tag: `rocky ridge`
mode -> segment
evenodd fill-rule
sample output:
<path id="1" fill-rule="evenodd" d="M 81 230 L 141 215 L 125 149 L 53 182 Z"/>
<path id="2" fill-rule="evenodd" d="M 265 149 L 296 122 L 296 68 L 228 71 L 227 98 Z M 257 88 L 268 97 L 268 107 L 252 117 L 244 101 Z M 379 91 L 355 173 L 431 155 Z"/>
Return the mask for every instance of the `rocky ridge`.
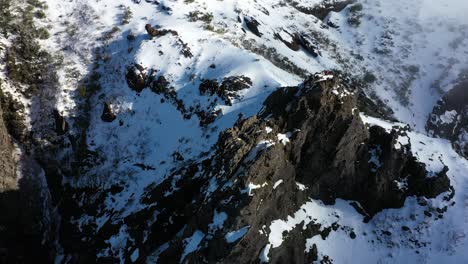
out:
<path id="1" fill-rule="evenodd" d="M 362 121 L 357 106 L 358 90 L 349 87 L 337 76 L 316 74 L 308 79 L 300 86 L 282 88 L 270 95 L 264 104 L 264 109 L 257 115 L 247 119 L 239 118 L 234 127 L 222 133 L 211 158 L 202 159 L 198 162 L 190 161 L 160 184 L 149 187 L 141 201 L 147 208 L 127 217 L 123 220 L 133 238 L 126 259 L 130 259 L 132 253 L 139 251 L 139 261 L 146 261 L 157 258 L 162 264 L 176 259 L 185 263 L 260 263 L 262 254 L 269 258 L 270 263 L 283 263 L 286 259 L 292 263 L 305 263 L 318 259 L 315 250 L 305 252 L 305 238 L 326 234 L 320 224 L 310 221 L 302 232 L 291 230 L 294 234 L 284 241 L 281 248 L 276 249 L 268 239 L 268 234 L 274 232 L 267 227 L 274 219 L 284 219 L 295 212 L 311 198 L 323 200 L 326 204 L 333 204 L 337 198 L 356 201 L 353 205 L 368 220 L 382 209 L 402 207 L 407 196 L 421 196 L 432 198 L 449 190 L 450 184 L 446 175 L 447 167 L 434 177 L 429 177 L 424 164 L 417 162 L 411 153 L 409 145 L 398 145 L 398 137 L 406 135 L 405 128 L 395 127 L 390 133 L 378 126 L 367 127 Z M 106 223 L 101 230 L 116 230 L 116 223 Z M 229 230 L 238 230 L 238 237 L 230 240 Z M 197 243 L 193 249 L 190 243 Z"/>

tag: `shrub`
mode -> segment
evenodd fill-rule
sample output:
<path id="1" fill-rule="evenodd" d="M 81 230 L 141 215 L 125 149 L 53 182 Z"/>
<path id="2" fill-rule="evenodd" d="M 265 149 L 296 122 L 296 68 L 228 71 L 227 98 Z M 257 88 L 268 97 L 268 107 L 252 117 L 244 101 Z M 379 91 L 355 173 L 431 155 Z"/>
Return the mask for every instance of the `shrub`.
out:
<path id="1" fill-rule="evenodd" d="M 375 82 L 377 79 L 375 75 L 371 72 L 366 72 L 363 77 L 363 80 L 364 82 L 369 84 Z"/>
<path id="2" fill-rule="evenodd" d="M 128 24 L 132 18 L 133 16 L 133 14 L 130 8 L 128 7 L 124 7 L 124 11 L 122 19 L 122 25 Z"/>

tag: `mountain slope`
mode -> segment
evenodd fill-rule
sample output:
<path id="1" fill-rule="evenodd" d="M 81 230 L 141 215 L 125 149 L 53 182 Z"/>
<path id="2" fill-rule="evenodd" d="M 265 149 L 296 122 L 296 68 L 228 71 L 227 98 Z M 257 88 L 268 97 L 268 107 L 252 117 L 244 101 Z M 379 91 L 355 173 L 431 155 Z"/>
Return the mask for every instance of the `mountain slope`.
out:
<path id="1" fill-rule="evenodd" d="M 453 109 L 442 104 L 432 112 L 439 99 L 453 88 L 466 92 L 459 84 L 467 64 L 468 42 L 467 22 L 460 12 L 467 5 L 462 1 L 356 1 L 324 0 L 279 1 L 189 0 L 181 1 L 94 0 L 58 1 L 2 1 L 14 6 L 6 9 L 18 14 L 13 23 L 25 12 L 28 30 L 19 31 L 9 25 L 0 39 L 2 48 L 2 91 L 22 104 L 25 126 L 16 138 L 21 147 L 36 158 L 44 169 L 48 184 L 43 186 L 46 193 L 51 193 L 52 210 L 60 216 L 60 224 L 50 250 L 58 263 L 121 262 L 189 262 L 304 262 L 332 260 L 336 263 L 353 262 L 413 262 L 466 261 L 467 193 L 468 162 L 453 150 L 442 136 L 452 140 L 458 152 L 466 143 L 464 123 L 452 134 L 445 133 L 445 123 L 429 122 Z M 339 84 L 325 84 L 329 100 L 301 101 L 303 109 L 290 117 L 284 102 L 289 97 L 280 93 L 286 87 L 298 94 L 306 94 L 316 72 L 321 72 L 325 82 L 340 79 Z M 244 179 L 225 185 L 222 181 L 241 176 L 208 163 L 225 158 L 230 170 L 243 166 L 239 159 L 251 160 Z M 43 51 L 39 56 L 16 52 L 15 64 L 9 59 L 21 32 L 34 36 L 31 47 L 18 45 L 18 49 Z M 226 192 L 243 202 L 244 211 L 232 218 L 231 213 L 217 208 L 231 204 Z M 11 65 L 32 65 L 38 60 L 43 67 L 24 68 L 34 77 L 18 81 Z M 307 115 L 316 108 L 324 113 L 321 118 Z M 236 142 L 236 137 L 248 143 L 236 149 Z M 374 181 L 373 173 L 382 173 L 383 180 Z M 264 102 L 271 116 L 264 116 Z M 260 210 L 262 202 L 270 205 Z"/>

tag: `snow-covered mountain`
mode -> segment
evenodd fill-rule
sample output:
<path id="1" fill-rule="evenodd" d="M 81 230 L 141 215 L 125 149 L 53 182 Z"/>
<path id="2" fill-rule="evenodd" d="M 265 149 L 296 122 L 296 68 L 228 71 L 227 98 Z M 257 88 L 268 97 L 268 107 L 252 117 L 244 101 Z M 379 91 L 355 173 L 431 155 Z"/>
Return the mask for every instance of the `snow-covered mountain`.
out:
<path id="1" fill-rule="evenodd" d="M 0 205 L 8 213 L 0 219 L 0 262 L 10 263 L 42 261 L 61 263 L 408 263 L 468 263 L 468 131 L 468 87 L 466 75 L 468 67 L 468 4 L 461 0 L 355 0 L 208 0 L 0 0 L 0 105 L 3 111 L 0 127 L 1 150 Z"/>

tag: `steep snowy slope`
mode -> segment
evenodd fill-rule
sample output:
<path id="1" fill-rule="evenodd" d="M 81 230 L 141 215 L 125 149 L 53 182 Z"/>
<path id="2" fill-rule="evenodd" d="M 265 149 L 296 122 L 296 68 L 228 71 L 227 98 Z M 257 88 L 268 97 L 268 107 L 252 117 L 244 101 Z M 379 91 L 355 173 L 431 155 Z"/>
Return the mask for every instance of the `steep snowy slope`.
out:
<path id="1" fill-rule="evenodd" d="M 62 58 L 60 65 L 49 69 L 57 76 L 51 91 L 43 92 L 38 103 L 24 95 L 8 76 L 8 69 L 2 67 L 2 89 L 25 105 L 25 121 L 40 146 L 34 153 L 53 156 L 59 166 L 57 174 L 49 173 L 48 177 L 62 221 L 56 255 L 58 264 L 102 261 L 156 263 L 160 255 L 168 259 L 177 256 L 179 261 L 196 262 L 206 249 L 216 251 L 209 237 L 222 231 L 233 252 L 237 252 L 244 236 L 256 231 L 267 241 L 255 255 L 255 261 L 285 263 L 278 255 L 289 255 L 280 249 L 283 240 L 296 238 L 307 253 L 314 252 L 319 261 L 339 263 L 379 262 L 384 263 L 431 263 L 468 261 L 464 248 L 468 248 L 468 162 L 453 150 L 447 140 L 427 137 L 426 123 L 438 100 L 459 82 L 468 65 L 468 23 L 462 10 L 468 10 L 467 4 L 461 0 L 438 1 L 420 0 L 360 0 L 356 1 L 322 0 L 275 1 L 271 0 L 159 0 L 76 0 L 72 1 L 46 0 L 45 18 L 33 20 L 37 25 L 48 29 L 50 36 L 38 42 L 49 53 Z M 388 209 L 376 214 L 369 222 L 346 201 L 338 199 L 334 206 L 300 194 L 307 185 L 297 182 L 297 206 L 286 206 L 277 219 L 271 219 L 261 231 L 237 224 L 238 230 L 223 230 L 223 222 L 231 223 L 226 212 L 216 211 L 216 203 L 230 203 L 217 197 L 230 185 L 221 186 L 216 179 L 225 172 L 214 172 L 209 176 L 191 172 L 203 161 L 215 158 L 220 133 L 260 111 L 266 98 L 279 87 L 296 86 L 311 74 L 326 71 L 325 80 L 342 72 L 348 85 L 359 90 L 363 98 L 370 98 L 380 106 L 372 109 L 376 117 L 360 114 L 364 122 L 387 128 L 408 124 L 412 131 L 399 138 L 400 149 L 407 145 L 420 163 L 425 163 L 429 178 L 443 172 L 445 165 L 452 189 L 434 198 L 409 197 L 402 209 Z M 180 209 L 196 201 L 201 203 L 193 205 L 211 213 L 209 233 L 181 221 L 178 216 L 194 212 Z M 261 188 L 273 193 L 289 185 L 279 180 L 272 182 L 250 182 L 240 194 L 248 198 Z M 292 131 L 278 131 L 277 140 L 258 142 L 258 151 L 273 145 L 288 144 Z M 329 235 L 301 232 L 298 226 L 321 225 L 318 230 Z M 56 125 L 53 137 L 37 132 Z M 10 39 L 2 36 L 1 44 L 8 47 Z M 383 121 L 383 117 L 394 119 L 395 123 Z M 395 183 L 404 190 L 406 182 Z M 368 160 L 377 167 L 379 160 Z M 214 208 L 205 207 L 214 201 Z"/>

